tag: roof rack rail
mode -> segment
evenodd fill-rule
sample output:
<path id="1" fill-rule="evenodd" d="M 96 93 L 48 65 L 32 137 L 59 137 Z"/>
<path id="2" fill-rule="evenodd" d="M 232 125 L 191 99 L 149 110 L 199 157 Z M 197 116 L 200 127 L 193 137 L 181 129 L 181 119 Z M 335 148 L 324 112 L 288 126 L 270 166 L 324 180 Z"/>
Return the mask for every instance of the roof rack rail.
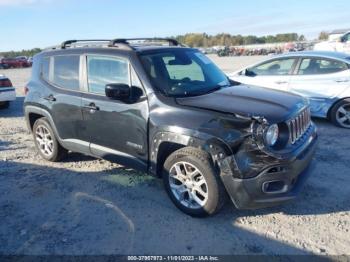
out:
<path id="1" fill-rule="evenodd" d="M 84 42 L 108 42 L 106 43 L 110 42 L 110 40 L 104 39 L 88 39 L 84 40 L 67 40 L 62 43 L 60 47 L 62 48 L 60 49 L 66 49 L 67 46 L 73 44 L 73 43 Z"/>
<path id="2" fill-rule="evenodd" d="M 116 45 L 114 44 L 125 44 L 130 46 L 129 40 L 130 41 L 150 41 L 148 42 L 155 41 L 163 41 L 168 42 L 170 46 L 184 46 L 177 41 L 177 40 L 169 38 L 130 38 L 126 39 L 122 38 L 120 39 L 116 39 L 110 40 L 109 45 L 107 46 L 112 47 Z"/>
<path id="3" fill-rule="evenodd" d="M 108 47 L 118 47 L 125 48 L 133 50 L 134 49 L 130 43 L 128 42 L 131 41 L 146 41 L 144 42 L 164 41 L 169 43 L 169 46 L 180 46 L 184 47 L 186 46 L 182 44 L 177 41 L 177 40 L 169 38 L 159 38 L 153 37 L 155 38 L 121 38 L 109 40 L 105 39 L 96 39 L 74 40 L 68 40 L 64 41 L 61 45 L 47 48 L 48 49 L 65 49 L 73 44 L 81 42 L 83 43 L 86 42 L 104 42 L 106 43 Z"/>

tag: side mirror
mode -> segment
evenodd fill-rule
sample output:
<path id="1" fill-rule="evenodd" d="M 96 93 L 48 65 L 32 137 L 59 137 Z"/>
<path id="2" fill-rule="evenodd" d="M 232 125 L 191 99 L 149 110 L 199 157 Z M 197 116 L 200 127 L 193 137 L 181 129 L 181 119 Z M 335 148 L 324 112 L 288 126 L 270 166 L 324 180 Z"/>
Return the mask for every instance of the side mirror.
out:
<path id="1" fill-rule="evenodd" d="M 253 77 L 257 75 L 253 72 L 248 69 L 250 68 L 248 68 L 246 69 L 241 73 L 244 75 L 249 77 Z"/>
<path id="2" fill-rule="evenodd" d="M 106 96 L 112 99 L 124 101 L 129 99 L 131 94 L 130 90 L 130 86 L 126 84 L 121 84 L 117 83 L 115 84 L 107 84 L 105 87 L 105 92 Z"/>
<path id="3" fill-rule="evenodd" d="M 231 86 L 236 86 L 242 84 L 240 82 L 233 80 L 228 77 L 228 80 Z"/>

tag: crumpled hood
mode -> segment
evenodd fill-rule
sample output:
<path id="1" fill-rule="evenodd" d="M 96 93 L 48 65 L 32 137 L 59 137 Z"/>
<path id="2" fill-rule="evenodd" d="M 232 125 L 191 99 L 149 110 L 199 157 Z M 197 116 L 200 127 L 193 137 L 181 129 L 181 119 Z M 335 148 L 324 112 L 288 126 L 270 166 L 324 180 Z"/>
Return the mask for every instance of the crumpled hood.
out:
<path id="1" fill-rule="evenodd" d="M 223 88 L 215 92 L 200 96 L 180 98 L 176 98 L 177 103 L 180 105 L 218 111 L 225 113 L 232 113 L 247 117 L 264 117 L 271 123 L 275 123 L 282 122 L 287 120 L 308 103 L 305 99 L 298 95 L 287 92 L 281 91 L 255 86 L 242 85 L 239 85 Z"/>

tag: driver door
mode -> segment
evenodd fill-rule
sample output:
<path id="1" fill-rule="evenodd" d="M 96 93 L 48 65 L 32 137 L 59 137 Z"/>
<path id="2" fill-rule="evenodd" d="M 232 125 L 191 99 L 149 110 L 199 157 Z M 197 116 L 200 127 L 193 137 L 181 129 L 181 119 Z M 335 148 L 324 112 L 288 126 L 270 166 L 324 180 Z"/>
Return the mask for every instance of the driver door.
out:
<path id="1" fill-rule="evenodd" d="M 297 58 L 279 58 L 264 62 L 256 66 L 247 69 L 241 72 L 239 76 L 233 79 L 244 84 L 262 86 L 268 88 L 287 91 L 289 87 L 290 76 L 296 64 Z"/>

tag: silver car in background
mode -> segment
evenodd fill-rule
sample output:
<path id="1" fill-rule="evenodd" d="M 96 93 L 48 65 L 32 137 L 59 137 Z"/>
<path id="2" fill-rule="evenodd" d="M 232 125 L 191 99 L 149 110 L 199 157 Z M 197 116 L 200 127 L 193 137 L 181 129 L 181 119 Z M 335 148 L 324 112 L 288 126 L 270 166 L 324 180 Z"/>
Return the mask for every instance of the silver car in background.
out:
<path id="1" fill-rule="evenodd" d="M 245 84 L 263 86 L 269 88 L 287 91 L 297 93 L 309 99 L 311 107 L 312 116 L 326 118 L 330 119 L 333 123 L 341 127 L 350 128 L 350 55 L 344 53 L 320 51 L 305 51 L 285 54 L 272 57 L 266 60 L 227 75 L 232 79 Z"/>

